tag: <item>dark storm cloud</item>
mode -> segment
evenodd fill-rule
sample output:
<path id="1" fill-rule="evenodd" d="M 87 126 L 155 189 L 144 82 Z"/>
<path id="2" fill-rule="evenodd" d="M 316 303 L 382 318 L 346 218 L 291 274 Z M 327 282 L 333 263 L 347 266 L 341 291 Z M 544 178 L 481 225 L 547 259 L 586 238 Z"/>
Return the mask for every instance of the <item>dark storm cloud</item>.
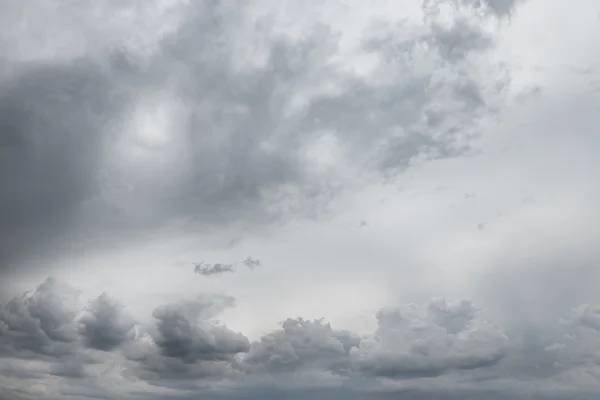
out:
<path id="1" fill-rule="evenodd" d="M 200 360 L 225 360 L 230 359 L 232 355 L 247 351 L 249 344 L 248 340 L 242 335 L 232 331 L 223 326 L 208 325 L 200 328 L 196 319 L 201 310 L 194 310 L 190 313 L 185 311 L 183 306 L 176 305 L 158 307 L 153 313 L 156 323 L 157 332 L 153 337 L 154 341 L 164 356 L 172 358 L 180 358 L 192 362 Z M 203 303 L 195 303 L 192 307 L 205 307 Z"/>
<path id="2" fill-rule="evenodd" d="M 170 386 L 172 381 L 179 382 L 177 387 L 181 387 L 181 381 L 198 379 L 217 380 L 233 377 L 236 367 L 236 355 L 248 351 L 250 344 L 247 338 L 240 333 L 232 331 L 225 326 L 216 324 L 210 319 L 223 309 L 233 305 L 233 299 L 226 297 L 213 297 L 207 296 L 194 301 L 164 305 L 155 309 L 153 313 L 155 324 L 144 339 L 125 352 L 127 357 L 136 363 L 131 369 L 140 378 L 158 386 Z"/>
<path id="3" fill-rule="evenodd" d="M 127 315 L 122 305 L 113 300 L 105 293 L 89 303 L 85 313 L 79 320 L 80 327 L 79 330 L 80 335 L 84 338 L 86 346 L 95 349 L 106 351 L 111 351 L 127 340 L 133 338 L 133 330 L 135 323 L 133 319 Z"/>
<path id="4" fill-rule="evenodd" d="M 11 299 L 6 303 L 0 311 L 0 350 L 4 355 L 30 357 L 46 356 L 51 357 L 61 357 L 72 353 L 74 341 L 78 340 L 75 319 L 79 311 L 77 304 L 78 291 L 49 278 L 33 291 Z"/>
<path id="5" fill-rule="evenodd" d="M 90 62 L 83 61 L 62 65 L 45 65 L 26 67 L 8 82 L 4 82 L 0 87 L 0 128 L 2 132 L 0 143 L 0 251 L 3 267 L 11 261 L 11 256 L 27 250 L 28 246 L 47 246 L 52 239 L 52 234 L 64 229 L 72 222 L 77 209 L 85 199 L 93 195 L 96 169 L 99 161 L 98 150 L 107 136 L 107 128 L 119 113 L 126 96 L 117 83 L 118 72 L 105 69 Z"/>
<path id="6" fill-rule="evenodd" d="M 81 385 L 91 385 L 90 394 L 100 390 L 102 379 L 109 379 L 106 371 L 112 369 L 127 382 L 144 382 L 163 390 L 198 391 L 207 383 L 227 382 L 250 388 L 268 381 L 270 390 L 279 385 L 285 386 L 300 379 L 301 386 L 318 376 L 327 377 L 319 386 L 336 377 L 348 383 L 362 382 L 368 387 L 421 398 L 424 388 L 420 383 L 424 379 L 443 379 L 431 383 L 455 380 L 466 388 L 486 385 L 501 385 L 496 394 L 501 399 L 513 391 L 518 394 L 526 387 L 535 388 L 534 394 L 554 383 L 565 385 L 591 385 L 599 383 L 600 358 L 589 350 L 600 346 L 600 331 L 598 327 L 598 308 L 587 304 L 577 307 L 560 321 L 540 327 L 539 334 L 531 331 L 508 332 L 485 319 L 480 311 L 468 301 L 448 302 L 442 299 L 433 299 L 424 307 L 409 305 L 384 308 L 377 313 L 378 329 L 371 334 L 358 334 L 345 330 L 337 330 L 323 320 L 288 319 L 276 330 L 251 343 L 245 336 L 218 323 L 215 319 L 222 311 L 234 305 L 234 299 L 226 296 L 205 295 L 189 301 L 168 304 L 155 308 L 151 325 L 141 324 L 135 337 L 130 336 L 131 322 L 117 302 L 104 294 L 89 303 L 81 317 L 77 303 L 77 291 L 49 278 L 33 291 L 9 300 L 2 312 L 0 371 L 10 371 L 12 379 L 22 382 L 54 376 L 75 391 Z M 385 388 L 385 379 L 404 385 L 407 390 L 397 393 L 397 387 Z M 528 345 L 527 341 L 544 344 L 536 349 Z M 453 396 L 462 389 L 457 387 L 448 393 Z"/>
<path id="7" fill-rule="evenodd" d="M 273 400 L 283 398 L 293 400 L 309 399 L 324 400 L 413 400 L 560 400 L 564 399 L 589 400 L 595 399 L 598 394 L 593 391 L 576 392 L 568 390 L 545 391 L 541 390 L 511 391 L 487 390 L 457 388 L 451 391 L 435 389 L 403 390 L 392 390 L 385 392 L 357 392 L 345 389 L 293 390 L 286 391 L 269 389 L 248 391 L 250 392 L 228 394 L 226 398 L 241 399 L 259 399 Z M 205 398 L 217 399 L 226 397 L 217 395 L 213 397 L 209 395 Z M 192 399 L 192 397 L 182 397 L 182 399 Z"/>
<path id="8" fill-rule="evenodd" d="M 2 59 L 2 71 L 17 70 L 13 75 L 3 72 L 0 89 L 0 269 L 13 265 L 22 267 L 24 257 L 76 249 L 94 238 L 94 245 L 125 243 L 144 229 L 147 233 L 175 221 L 184 229 L 199 230 L 217 227 L 236 221 L 264 224 L 294 215 L 318 212 L 343 186 L 337 180 L 338 173 L 320 169 L 307 154 L 326 132 L 338 138 L 344 159 L 387 174 L 403 170 L 419 157 L 454 157 L 466 153 L 469 137 L 477 133 L 479 120 L 488 112 L 499 90 L 488 90 L 484 97 L 481 87 L 500 87 L 474 78 L 463 58 L 491 46 L 491 39 L 461 18 L 449 27 L 442 27 L 431 17 L 425 34 L 386 35 L 383 40 L 364 39 L 370 52 L 382 61 L 373 74 L 378 80 L 341 70 L 329 61 L 338 53 L 339 36 L 324 26 L 313 27 L 297 40 L 274 34 L 267 19 L 253 23 L 246 12 L 249 2 L 230 7 L 220 2 L 196 2 L 177 6 L 184 18 L 158 41 L 156 49 L 144 51 L 112 40 L 125 27 L 118 25 L 114 32 L 91 17 L 91 7 L 86 4 L 72 9 L 63 4 L 64 15 L 74 16 L 47 28 L 61 32 L 81 32 L 81 39 L 89 41 L 89 51 L 25 62 Z M 249 59 L 241 50 L 245 43 L 264 55 L 262 63 Z M 35 9 L 22 9 L 21 20 L 39 20 Z M 501 9 L 490 0 L 485 9 Z M 144 122 L 139 118 L 160 118 Z"/>

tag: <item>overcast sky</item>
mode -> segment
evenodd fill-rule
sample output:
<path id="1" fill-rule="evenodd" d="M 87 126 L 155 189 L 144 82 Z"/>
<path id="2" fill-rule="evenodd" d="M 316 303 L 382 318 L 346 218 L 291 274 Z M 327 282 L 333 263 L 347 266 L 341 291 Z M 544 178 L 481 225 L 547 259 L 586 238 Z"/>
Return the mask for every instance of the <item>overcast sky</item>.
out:
<path id="1" fill-rule="evenodd" d="M 596 0 L 230 0 L 3 0 L 0 7 L 0 399 L 380 399 L 597 399 L 600 394 L 600 133 L 600 3 Z"/>

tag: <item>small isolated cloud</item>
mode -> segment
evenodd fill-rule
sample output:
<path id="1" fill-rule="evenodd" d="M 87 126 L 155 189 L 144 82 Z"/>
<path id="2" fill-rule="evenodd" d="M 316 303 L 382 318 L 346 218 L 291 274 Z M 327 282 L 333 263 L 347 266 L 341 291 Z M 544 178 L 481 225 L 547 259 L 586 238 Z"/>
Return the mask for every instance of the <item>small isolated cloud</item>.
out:
<path id="1" fill-rule="evenodd" d="M 225 273 L 232 273 L 236 270 L 234 264 L 223 264 L 219 263 L 211 264 L 207 264 L 203 262 L 199 262 L 201 263 L 195 264 L 194 271 L 195 273 L 206 276 L 219 275 Z"/>
<path id="2" fill-rule="evenodd" d="M 253 258 L 249 256 L 241 262 L 247 267 L 253 269 L 262 265 L 260 260 L 256 258 Z"/>
<path id="3" fill-rule="evenodd" d="M 226 273 L 234 273 L 237 269 L 240 264 L 251 269 L 253 269 L 262 265 L 260 260 L 249 256 L 242 261 L 228 264 L 218 263 L 213 264 L 201 262 L 194 265 L 194 272 L 201 275 L 206 276 L 220 275 Z"/>

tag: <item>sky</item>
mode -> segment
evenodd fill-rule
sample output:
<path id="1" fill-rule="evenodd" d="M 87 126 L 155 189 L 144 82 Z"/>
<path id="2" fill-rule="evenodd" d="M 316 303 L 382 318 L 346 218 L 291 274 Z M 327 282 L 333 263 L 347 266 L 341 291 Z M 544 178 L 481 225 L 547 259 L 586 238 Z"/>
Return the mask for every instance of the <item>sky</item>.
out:
<path id="1" fill-rule="evenodd" d="M 600 189 L 599 136 L 595 134 L 600 118 L 600 2 L 593 0 L 328 0 L 290 1 L 144 0 L 5 0 L 0 3 L 0 399 L 339 399 L 530 399 L 597 399 L 600 394 Z"/>

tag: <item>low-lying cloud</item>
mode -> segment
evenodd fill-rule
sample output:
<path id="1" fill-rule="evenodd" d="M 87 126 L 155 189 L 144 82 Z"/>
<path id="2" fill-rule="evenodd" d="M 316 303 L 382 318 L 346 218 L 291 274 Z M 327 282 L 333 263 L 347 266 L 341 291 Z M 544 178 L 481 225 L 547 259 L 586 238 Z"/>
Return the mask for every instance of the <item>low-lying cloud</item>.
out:
<path id="1" fill-rule="evenodd" d="M 151 323 L 137 323 L 128 315 L 126 307 L 104 293 L 81 308 L 78 301 L 78 291 L 50 277 L 32 291 L 8 300 L 0 314 L 1 364 L 11 367 L 21 384 L 26 386 L 31 372 L 19 360 L 38 363 L 41 368 L 34 379 L 59 379 L 68 387 L 75 387 L 93 376 L 97 385 L 109 377 L 96 373 L 99 365 L 119 365 L 116 375 L 133 382 L 143 383 L 153 387 L 172 388 L 176 381 L 178 390 L 193 391 L 210 384 L 252 388 L 261 382 L 286 382 L 320 376 L 322 387 L 342 382 L 367 382 L 373 389 L 391 381 L 416 390 L 427 380 L 433 385 L 454 384 L 467 386 L 483 380 L 491 384 L 505 381 L 516 389 L 524 382 L 544 389 L 544 382 L 581 383 L 583 378 L 600 370 L 600 360 L 590 352 L 600 341 L 600 330 L 597 323 L 597 308 L 584 304 L 551 326 L 543 327 L 549 335 L 539 339 L 546 344 L 542 353 L 535 354 L 523 352 L 523 339 L 526 332 L 509 332 L 487 319 L 484 313 L 468 301 L 450 302 L 441 298 L 433 299 L 423 306 L 412 304 L 385 307 L 376 313 L 377 329 L 369 334 L 360 334 L 334 327 L 325 321 L 290 318 L 282 322 L 279 328 L 252 342 L 242 333 L 233 331 L 216 320 L 220 313 L 236 304 L 235 299 L 220 295 L 201 295 L 194 299 L 161 305 L 153 310 Z M 519 369 L 521 376 L 516 380 L 510 373 L 511 365 Z M 540 378 L 539 369 L 544 369 L 547 373 Z"/>
<path id="2" fill-rule="evenodd" d="M 203 262 L 194 265 L 194 272 L 198 274 L 206 276 L 215 275 L 219 275 L 225 273 L 233 273 L 235 270 L 235 266 L 232 264 L 223 264 L 219 263 L 213 264 L 206 264 Z"/>

